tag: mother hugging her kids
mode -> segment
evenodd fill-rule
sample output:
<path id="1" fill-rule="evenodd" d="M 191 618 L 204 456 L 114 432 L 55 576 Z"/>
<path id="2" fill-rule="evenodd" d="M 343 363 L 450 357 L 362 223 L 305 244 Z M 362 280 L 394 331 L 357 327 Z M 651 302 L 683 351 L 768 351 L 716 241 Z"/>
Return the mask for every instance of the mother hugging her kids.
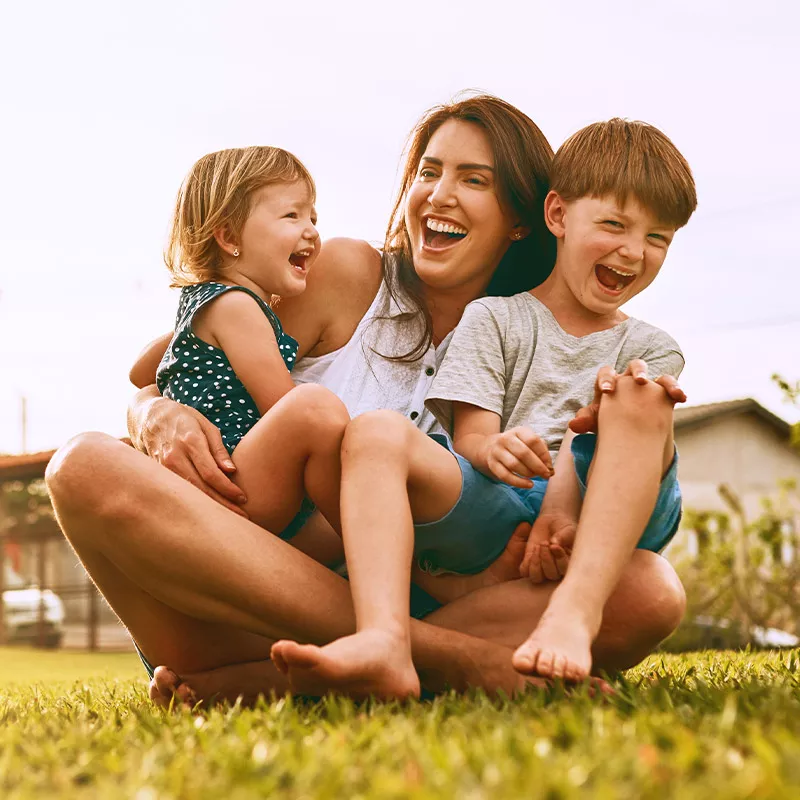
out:
<path id="1" fill-rule="evenodd" d="M 598 458 L 614 469 L 599 428 L 641 432 L 642 420 L 659 420 L 655 432 L 647 432 L 654 484 L 638 490 L 636 513 L 619 530 L 597 532 L 596 557 L 609 559 L 592 591 L 591 656 L 578 658 L 546 631 L 530 639 L 569 565 L 586 574 L 594 542 L 579 530 L 528 543 L 531 516 L 481 522 L 493 563 L 460 568 L 436 557 L 437 541 L 426 539 L 427 524 L 398 544 L 412 523 L 436 520 L 461 492 L 459 469 L 443 480 L 437 462 L 454 457 L 438 442 L 431 461 L 409 467 L 416 453 L 403 426 L 438 435 L 452 449 L 452 411 L 425 405 L 467 304 L 484 296 L 511 297 L 538 287 L 550 287 L 540 299 L 556 319 L 539 328 L 537 350 L 559 320 L 551 272 L 565 247 L 558 202 L 567 208 L 571 199 L 549 191 L 553 152 L 539 128 L 523 112 L 495 97 L 478 95 L 430 110 L 413 129 L 399 193 L 381 252 L 358 240 L 318 241 L 315 226 L 314 185 L 299 161 L 275 148 L 250 148 L 205 156 L 180 191 L 169 262 L 174 284 L 184 287 L 176 330 L 148 347 L 130 374 L 141 388 L 128 411 L 134 449 L 104 434 L 74 437 L 53 457 L 46 478 L 60 526 L 99 589 L 135 640 L 151 678 L 150 698 L 166 704 L 175 695 L 185 703 L 294 692 L 390 696 L 479 687 L 511 694 L 544 677 L 580 678 L 636 665 L 679 625 L 685 607 L 684 591 L 672 567 L 657 551 L 677 524 L 650 545 L 641 537 L 662 500 L 657 479 L 672 470 L 671 405 L 685 398 L 675 381 L 683 364 L 677 346 L 666 336 L 652 355 L 647 346 L 653 327 L 627 338 L 614 360 L 590 365 L 594 376 L 563 408 L 577 432 L 598 431 Z M 373 591 L 368 559 L 367 513 L 378 544 L 404 561 L 387 588 L 418 679 L 395 682 L 374 677 L 383 668 L 383 653 L 362 654 L 368 678 L 353 672 L 346 659 L 324 659 L 325 646 L 365 628 L 365 598 Z M 654 254 L 637 255 L 634 237 L 664 251 L 689 214 L 667 215 L 636 180 L 628 189 L 635 212 L 621 217 L 617 258 L 609 266 L 622 269 L 608 295 L 622 302 L 648 285 Z M 521 434 L 511 446 L 520 457 L 495 467 L 455 442 L 459 457 L 466 456 L 485 481 L 526 487 L 549 476 L 564 431 Z M 352 486 L 370 486 L 355 455 L 380 446 L 407 455 L 383 528 L 375 506 L 348 489 L 348 441 L 356 479 Z M 178 389 L 191 362 L 180 360 L 196 344 L 212 356 L 245 409 L 234 426 L 229 403 L 211 413 L 213 387 L 192 397 Z M 472 400 L 469 367 L 449 371 L 447 395 L 436 395 L 462 407 Z M 604 216 L 604 225 L 631 211 L 613 181 L 596 193 L 616 197 L 620 208 L 584 209 Z M 476 347 L 475 372 L 495 371 L 489 385 L 518 378 L 488 362 Z M 349 582 L 332 568 L 343 561 L 343 545 L 358 561 Z M 565 605 L 581 595 L 575 588 L 562 592 L 557 614 L 568 620 Z M 340 511 L 338 446 L 345 443 Z M 595 521 L 614 527 L 614 516 L 595 509 Z M 246 337 L 230 328 L 248 323 L 257 335 Z M 411 552 L 416 572 L 408 604 Z M 366 422 L 350 434 L 348 417 Z M 604 265 L 596 280 L 613 284 Z"/>

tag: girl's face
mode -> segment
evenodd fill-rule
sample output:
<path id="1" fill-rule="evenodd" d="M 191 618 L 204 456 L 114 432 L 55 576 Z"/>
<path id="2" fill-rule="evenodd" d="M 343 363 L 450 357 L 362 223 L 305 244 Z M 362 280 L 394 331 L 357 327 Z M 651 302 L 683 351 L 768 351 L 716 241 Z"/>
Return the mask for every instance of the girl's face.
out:
<path id="1" fill-rule="evenodd" d="M 258 191 L 253 199 L 253 206 L 240 234 L 239 255 L 233 261 L 230 277 L 235 280 L 235 273 L 253 282 L 268 295 L 275 294 L 288 297 L 300 294 L 305 289 L 307 273 L 319 250 L 319 237 L 316 227 L 316 215 L 309 187 L 303 180 L 288 184 L 278 184 L 265 187 Z"/>
<path id="2" fill-rule="evenodd" d="M 474 285 L 474 297 L 481 295 L 511 242 L 516 222 L 500 203 L 492 149 L 486 133 L 478 125 L 458 120 L 447 120 L 432 136 L 418 166 L 416 178 L 407 195 L 405 207 L 405 223 L 410 239 L 415 271 L 423 282 L 431 288 L 444 290 L 465 289 Z"/>

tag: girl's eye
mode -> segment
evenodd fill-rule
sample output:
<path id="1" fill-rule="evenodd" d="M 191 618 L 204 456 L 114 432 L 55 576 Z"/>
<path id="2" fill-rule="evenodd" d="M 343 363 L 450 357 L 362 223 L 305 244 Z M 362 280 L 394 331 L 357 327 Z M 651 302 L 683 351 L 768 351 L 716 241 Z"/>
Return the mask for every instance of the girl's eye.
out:
<path id="1" fill-rule="evenodd" d="M 290 212 L 285 215 L 286 218 L 297 219 L 298 217 L 297 213 L 295 212 Z"/>
<path id="2" fill-rule="evenodd" d="M 483 186 L 488 185 L 485 179 L 481 177 L 477 176 L 471 176 L 466 179 L 469 184 Z"/>

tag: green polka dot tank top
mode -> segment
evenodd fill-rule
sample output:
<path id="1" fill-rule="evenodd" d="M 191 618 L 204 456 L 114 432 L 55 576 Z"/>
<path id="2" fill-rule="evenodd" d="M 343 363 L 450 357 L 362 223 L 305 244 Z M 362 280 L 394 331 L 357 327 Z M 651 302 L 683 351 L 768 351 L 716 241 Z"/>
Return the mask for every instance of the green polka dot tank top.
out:
<path id="1" fill-rule="evenodd" d="M 285 364 L 290 371 L 296 360 L 298 343 L 284 331 L 278 317 L 261 298 L 245 287 L 224 285 L 213 281 L 182 288 L 174 335 L 157 371 L 157 386 L 163 396 L 197 409 L 221 431 L 223 442 L 230 453 L 260 417 L 256 404 L 234 372 L 224 351 L 198 338 L 192 330 L 192 321 L 199 308 L 227 291 L 244 291 L 253 297 L 271 324 Z"/>

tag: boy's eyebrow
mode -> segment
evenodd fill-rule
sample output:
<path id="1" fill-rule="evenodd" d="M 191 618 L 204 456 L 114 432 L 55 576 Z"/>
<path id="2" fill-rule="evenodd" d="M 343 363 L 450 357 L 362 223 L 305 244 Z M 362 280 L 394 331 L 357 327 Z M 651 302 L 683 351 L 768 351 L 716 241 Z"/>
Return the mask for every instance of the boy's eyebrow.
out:
<path id="1" fill-rule="evenodd" d="M 484 170 L 494 172 L 494 168 L 489 165 L 474 163 L 465 163 L 457 165 L 457 170 L 461 171 L 478 170 Z M 443 161 L 437 158 L 428 156 L 423 156 L 420 161 L 434 164 L 438 166 L 443 166 Z"/>

